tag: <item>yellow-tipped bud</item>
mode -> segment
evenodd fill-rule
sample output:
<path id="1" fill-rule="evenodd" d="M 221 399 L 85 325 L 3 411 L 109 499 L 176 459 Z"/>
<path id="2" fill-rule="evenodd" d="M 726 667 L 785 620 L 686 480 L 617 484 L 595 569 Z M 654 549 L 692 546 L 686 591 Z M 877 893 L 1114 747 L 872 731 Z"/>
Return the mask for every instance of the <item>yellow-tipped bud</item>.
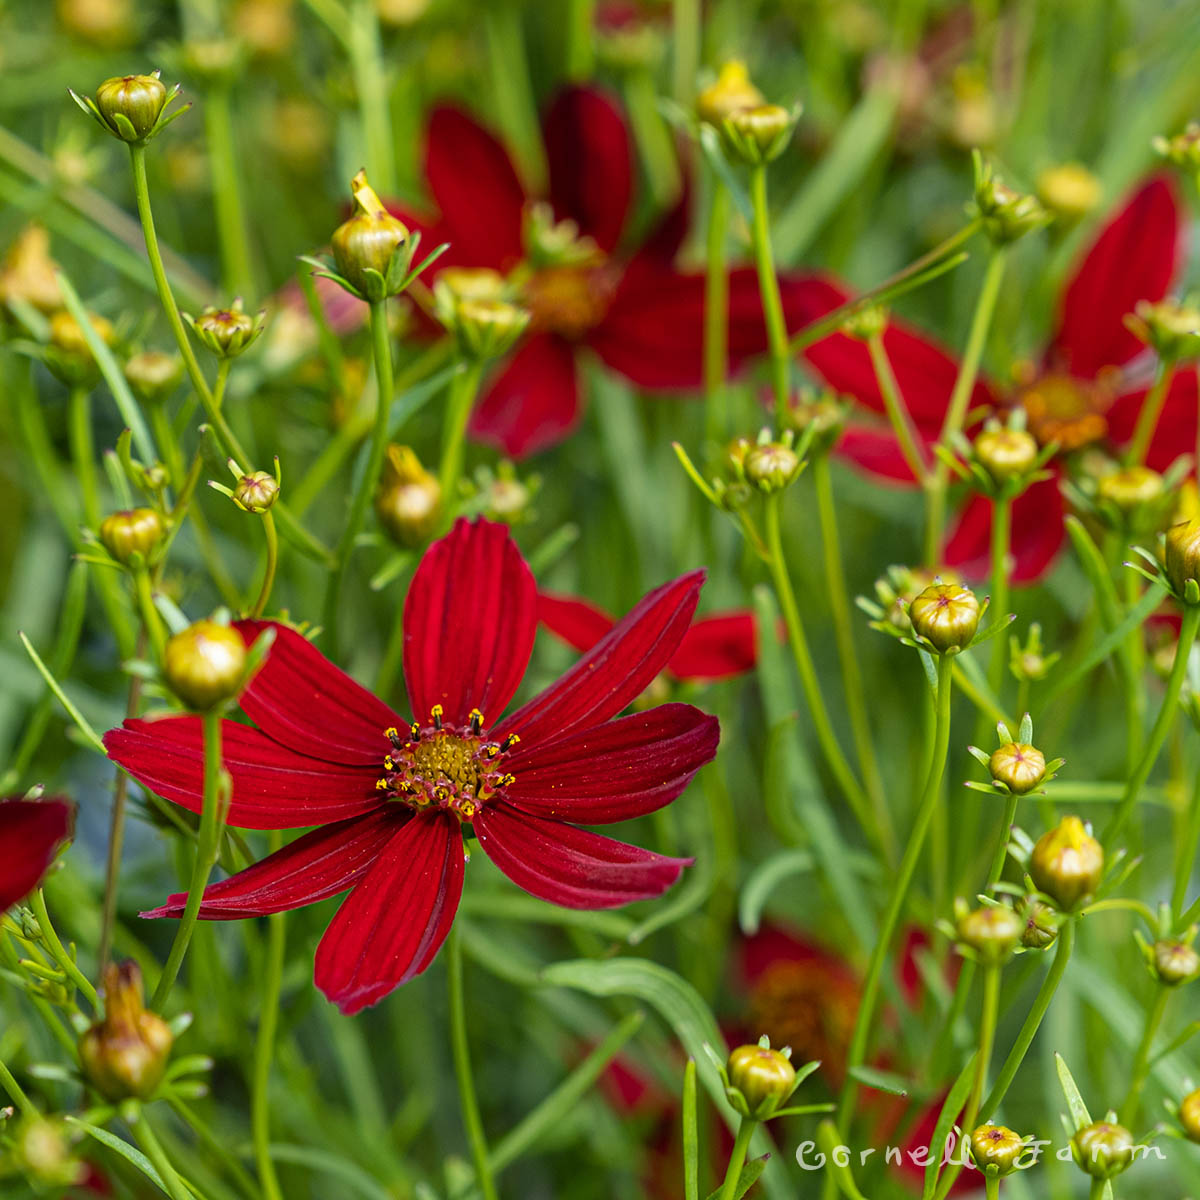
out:
<path id="1" fill-rule="evenodd" d="M 207 711 L 219 703 L 235 697 L 242 683 L 246 667 L 246 646 L 238 630 L 206 619 L 195 622 L 186 629 L 168 639 L 164 651 L 164 673 L 169 686 L 184 703 L 197 711 Z"/>
<path id="2" fill-rule="evenodd" d="M 387 284 L 394 260 L 409 239 L 409 230 L 399 219 L 390 214 L 368 181 L 364 170 L 360 170 L 350 184 L 355 205 L 353 215 L 336 229 L 330 240 L 338 272 L 366 298 L 381 299 L 387 292 L 375 297 L 378 283 L 368 272 L 374 272 Z"/>
<path id="3" fill-rule="evenodd" d="M 1045 777 L 1046 763 L 1043 753 L 1035 747 L 1025 743 L 1006 743 L 995 750 L 990 757 L 988 766 L 993 779 L 1003 784 L 1014 794 L 1024 794 L 1036 788 Z"/>
<path id="4" fill-rule="evenodd" d="M 1077 1165 L 1094 1179 L 1107 1180 L 1124 1171 L 1133 1160 L 1134 1142 L 1132 1134 L 1124 1127 L 1113 1122 L 1099 1121 L 1080 1129 L 1072 1138 L 1071 1149 Z"/>
<path id="5" fill-rule="evenodd" d="M 415 547 L 423 545 L 435 532 L 441 517 L 442 503 L 441 489 L 437 479 L 423 467 L 413 450 L 409 446 L 390 445 L 375 501 L 376 511 L 381 523 L 392 538 L 402 546 Z"/>
<path id="6" fill-rule="evenodd" d="M 1016 1170 L 1018 1160 L 1025 1148 L 1025 1140 L 1014 1131 L 1006 1126 L 989 1124 L 977 1127 L 970 1135 L 970 1151 L 975 1164 L 983 1171 L 993 1167 L 997 1176 L 1007 1176 Z"/>
<path id="7" fill-rule="evenodd" d="M 763 1120 L 790 1096 L 796 1084 L 796 1073 L 788 1058 L 780 1051 L 761 1045 L 744 1045 L 733 1050 L 729 1056 L 726 1068 L 730 1086 L 738 1092 L 744 1100 L 748 1116 Z"/>
<path id="8" fill-rule="evenodd" d="M 1179 1117 L 1184 1131 L 1188 1138 L 1194 1142 L 1200 1143 L 1200 1089 L 1196 1089 L 1183 1098 L 1179 1107 Z"/>
<path id="9" fill-rule="evenodd" d="M 1103 195 L 1103 188 L 1098 178 L 1085 167 L 1077 163 L 1068 163 L 1044 169 L 1038 177 L 1036 186 L 1039 201 L 1061 221 L 1076 222 L 1092 212 L 1099 204 Z"/>
<path id="10" fill-rule="evenodd" d="M 976 437 L 973 447 L 975 457 L 998 485 L 1030 473 L 1036 464 L 1039 452 L 1036 439 L 1026 430 L 1000 428 L 985 430 Z"/>
<path id="11" fill-rule="evenodd" d="M 1170 526 L 1166 533 L 1164 543 L 1164 566 L 1167 577 L 1176 593 L 1181 597 L 1186 594 L 1188 584 L 1194 582 L 1200 585 L 1200 519 L 1193 519 Z"/>
<path id="12" fill-rule="evenodd" d="M 137 396 L 145 402 L 153 404 L 167 398 L 177 387 L 182 377 L 183 363 L 180 355 L 157 350 L 147 350 L 134 355 L 125 363 L 124 372 L 127 381 Z"/>
<path id="13" fill-rule="evenodd" d="M 724 120 L 739 110 L 758 107 L 764 103 L 764 97 L 751 80 L 745 62 L 738 60 L 729 60 L 722 65 L 717 80 L 699 93 L 696 99 L 696 112 L 701 120 L 719 128 Z"/>
<path id="14" fill-rule="evenodd" d="M 984 906 L 964 913 L 958 918 L 956 929 L 960 943 L 974 952 L 987 965 L 1000 965 L 1009 958 L 1020 940 L 1022 929 L 1022 921 L 1012 909 L 1002 906 Z"/>
<path id="15" fill-rule="evenodd" d="M 1083 899 L 1095 893 L 1103 876 L 1104 854 L 1100 843 L 1090 834 L 1082 821 L 1077 816 L 1066 816 L 1055 828 L 1044 833 L 1034 846 L 1029 865 L 1031 876 L 1037 889 L 1055 901 L 1062 910 L 1070 910 Z"/>
<path id="16" fill-rule="evenodd" d="M 145 561 L 162 540 L 166 531 L 162 518 L 155 510 L 142 507 L 113 513 L 103 520 L 98 531 L 99 539 L 112 558 L 125 565 L 130 564 L 136 555 Z"/>

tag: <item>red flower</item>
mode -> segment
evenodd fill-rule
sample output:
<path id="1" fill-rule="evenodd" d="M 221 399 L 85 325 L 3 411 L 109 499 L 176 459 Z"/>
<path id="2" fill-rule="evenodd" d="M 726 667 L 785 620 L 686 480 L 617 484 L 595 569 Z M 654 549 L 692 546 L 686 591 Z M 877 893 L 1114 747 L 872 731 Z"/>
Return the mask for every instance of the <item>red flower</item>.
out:
<path id="1" fill-rule="evenodd" d="M 1005 402 L 1025 408 L 1030 428 L 1043 443 L 1058 442 L 1065 453 L 1106 438 L 1119 445 L 1131 438 L 1147 388 L 1135 387 L 1129 366 L 1144 348 L 1122 323 L 1139 300 L 1160 300 L 1168 291 L 1181 255 L 1182 213 L 1174 185 L 1168 176 L 1157 175 L 1140 185 L 1102 230 L 1082 258 L 1060 296 L 1057 330 L 1027 380 Z M 936 343 L 902 323 L 893 323 L 883 339 L 901 390 L 918 431 L 928 447 L 938 439 L 958 370 L 957 362 Z M 1031 486 L 1013 505 L 1014 582 L 1037 579 L 1053 561 L 1063 541 L 1063 505 L 1056 479 Z M 809 362 L 830 385 L 880 414 L 884 409 L 865 345 L 839 334 L 817 343 L 806 352 Z M 1196 440 L 1197 378 L 1190 369 L 1175 376 L 1148 457 L 1149 465 L 1161 470 Z M 945 563 L 971 578 L 987 573 L 992 502 L 975 495 L 967 503 L 945 547 Z M 914 482 L 890 428 L 878 423 L 849 428 L 839 451 L 879 478 L 907 485 Z M 977 384 L 971 405 L 996 405 L 996 395 L 986 380 Z M 847 297 L 845 291 L 834 287 L 827 302 L 830 309 Z"/>
<path id="2" fill-rule="evenodd" d="M 754 669 L 757 660 L 754 616 L 744 610 L 710 615 L 694 620 L 666 665 L 667 673 L 679 680 L 719 680 L 742 674 Z M 549 630 L 581 653 L 589 650 L 613 628 L 614 620 L 601 609 L 580 598 L 540 592 L 537 599 L 537 618 Z"/>
<path id="3" fill-rule="evenodd" d="M 233 779 L 230 824 L 259 830 L 319 826 L 276 853 L 206 890 L 201 917 L 234 920 L 298 907 L 353 889 L 322 938 L 315 960 L 315 983 L 347 1014 L 372 1004 L 429 966 L 453 922 L 465 876 L 461 827 L 469 822 L 481 846 L 508 877 L 534 896 L 572 908 L 603 908 L 658 896 L 673 883 L 688 860 L 668 858 L 580 829 L 576 823 L 606 824 L 650 813 L 676 798 L 717 749 L 718 721 L 678 702 L 614 719 L 662 669 L 685 634 L 704 576 L 694 571 L 652 591 L 562 678 L 511 715 L 497 721 L 525 674 L 536 631 L 536 585 L 506 526 L 462 520 L 422 558 L 406 599 L 404 669 L 414 722 L 412 726 L 324 658 L 301 635 L 279 624 L 265 664 L 242 696 L 242 709 L 256 726 L 224 722 L 224 764 Z M 202 735 L 200 718 L 176 716 L 157 720 L 131 720 L 105 737 L 109 755 L 149 789 L 196 812 L 202 804 Z M 147 916 L 179 916 L 186 897 L 177 894 Z M 249 645 L 269 623 L 244 620 L 237 625 Z"/>
<path id="4" fill-rule="evenodd" d="M 8 797 L 0 800 L 0 846 L 4 847 L 3 860 L 0 866 L 0 915 L 38 887 L 61 844 L 73 835 L 74 806 L 64 798 L 27 799 Z"/>
<path id="5" fill-rule="evenodd" d="M 432 277 L 447 266 L 489 268 L 516 275 L 522 301 L 534 315 L 529 331 L 507 363 L 488 380 L 472 422 L 472 434 L 518 457 L 549 447 L 567 436 L 579 420 L 582 402 L 575 357 L 584 346 L 639 389 L 669 392 L 699 388 L 702 378 L 704 279 L 699 273 L 680 273 L 672 265 L 686 230 L 686 196 L 631 255 L 619 251 L 635 187 L 629 133 L 617 105 L 598 90 L 573 86 L 560 93 L 545 117 L 544 132 L 549 174 L 549 199 L 557 220 L 572 219 L 597 250 L 586 264 L 534 268 L 526 262 L 525 221 L 531 201 L 503 145 L 471 117 L 457 108 L 442 106 L 432 112 L 426 142 L 425 177 L 440 214 L 432 220 L 389 205 L 431 247 L 448 241 L 450 249 L 430 271 Z M 748 267 L 731 271 L 729 309 L 729 363 L 734 370 L 767 348 L 756 274 Z M 825 285 L 800 276 L 781 280 L 785 311 L 793 330 L 817 316 Z"/>

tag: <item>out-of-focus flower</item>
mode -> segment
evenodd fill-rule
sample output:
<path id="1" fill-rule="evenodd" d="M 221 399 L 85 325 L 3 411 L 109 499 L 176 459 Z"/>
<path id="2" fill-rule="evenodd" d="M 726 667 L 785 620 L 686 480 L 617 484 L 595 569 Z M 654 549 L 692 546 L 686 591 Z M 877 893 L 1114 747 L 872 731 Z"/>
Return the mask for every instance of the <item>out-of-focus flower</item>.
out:
<path id="1" fill-rule="evenodd" d="M 0 800 L 0 842 L 5 850 L 0 864 L 0 913 L 6 911 L 35 889 L 40 883 L 61 844 L 73 835 L 74 806 L 62 796 L 33 799 L 7 797 Z"/>
<path id="2" fill-rule="evenodd" d="M 241 695 L 241 708 L 256 726 L 225 721 L 223 763 L 233 782 L 228 824 L 249 828 L 318 828 L 236 875 L 208 888 L 199 914 L 206 919 L 235 919 L 295 908 L 353 889 L 320 941 L 315 964 L 316 985 L 347 1014 L 372 1004 L 429 966 L 454 920 L 464 879 L 463 825 L 470 824 L 481 847 L 510 879 L 533 895 L 570 908 L 605 908 L 659 895 L 675 882 L 687 860 L 664 857 L 581 829 L 577 823 L 604 824 L 646 814 L 674 800 L 717 750 L 718 722 L 687 704 L 669 704 L 614 720 L 662 669 L 686 633 L 704 576 L 696 571 L 654 589 L 563 677 L 512 714 L 498 720 L 524 675 L 536 632 L 536 585 L 506 526 L 460 520 L 449 535 L 429 547 L 414 576 L 404 608 L 404 668 L 414 720 L 411 725 L 339 670 L 297 632 L 281 625 L 246 620 L 235 627 L 249 644 L 268 626 L 276 636 L 264 663 Z M 105 737 L 109 754 L 146 787 L 194 812 L 202 807 L 203 727 L 195 716 L 129 721 Z M 187 898 L 181 893 L 147 916 L 180 916 Z"/>
<path id="3" fill-rule="evenodd" d="M 28 303 L 43 312 L 49 313 L 61 308 L 62 301 L 55 273 L 57 265 L 49 253 L 49 235 L 42 226 L 32 223 L 24 228 L 10 245 L 0 266 L 0 302 L 7 303 L 15 301 Z"/>

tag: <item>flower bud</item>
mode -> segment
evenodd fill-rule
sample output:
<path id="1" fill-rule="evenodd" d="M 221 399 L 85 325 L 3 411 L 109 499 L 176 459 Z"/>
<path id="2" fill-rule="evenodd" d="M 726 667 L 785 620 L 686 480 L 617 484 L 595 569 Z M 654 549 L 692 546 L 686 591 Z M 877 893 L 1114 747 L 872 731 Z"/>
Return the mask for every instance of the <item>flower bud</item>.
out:
<path id="1" fill-rule="evenodd" d="M 7 303 L 15 301 L 27 303 L 45 313 L 52 313 L 63 304 L 55 272 L 57 266 L 49 253 L 49 237 L 45 229 L 37 224 L 30 224 L 24 228 L 9 247 L 0 266 L 0 302 Z"/>
<path id="2" fill-rule="evenodd" d="M 977 1127 L 970 1135 L 970 1147 L 972 1158 L 982 1172 L 994 1167 L 996 1174 L 1002 1177 L 1011 1174 L 1025 1148 L 1025 1140 L 1007 1126 L 987 1124 Z"/>
<path id="3" fill-rule="evenodd" d="M 202 344 L 218 358 L 233 358 L 244 352 L 262 333 L 265 325 L 265 309 L 252 316 L 243 311 L 242 302 L 238 298 L 227 310 L 212 306 L 206 307 L 196 318 L 183 314 Z"/>
<path id="4" fill-rule="evenodd" d="M 1200 1144 L 1200 1089 L 1196 1089 L 1183 1098 L 1179 1106 L 1179 1118 L 1186 1136 L 1192 1141 Z"/>
<path id="5" fill-rule="evenodd" d="M 1022 795 L 1036 788 L 1043 780 L 1046 770 L 1046 764 L 1043 753 L 1035 747 L 1025 743 L 1006 743 L 997 748 L 990 757 L 988 767 L 994 780 L 1002 784 L 1015 794 Z"/>
<path id="6" fill-rule="evenodd" d="M 1200 954 L 1186 941 L 1170 939 L 1160 939 L 1153 944 L 1153 960 L 1155 977 L 1164 985 L 1170 987 L 1179 986 L 1192 980 L 1200 973 Z"/>
<path id="7" fill-rule="evenodd" d="M 751 108 L 740 108 L 724 119 L 722 126 L 726 146 L 739 161 L 752 166 L 765 164 L 779 157 L 789 141 L 796 122 L 796 114 L 780 105 L 764 104 Z"/>
<path id="8" fill-rule="evenodd" d="M 86 1175 L 86 1169 L 72 1150 L 63 1121 L 34 1114 L 22 1119 L 13 1130 L 8 1147 L 8 1159 L 17 1174 L 36 1187 L 35 1194 L 42 1195 L 42 1187 L 60 1189 L 82 1183 Z M 1 1164 L 0 1175 L 7 1174 L 7 1164 Z"/>
<path id="9" fill-rule="evenodd" d="M 503 299 L 481 298 L 460 294 L 456 289 L 462 282 L 461 274 L 445 280 L 443 271 L 434 286 L 435 307 L 436 315 L 446 329 L 455 335 L 461 351 L 466 357 L 478 360 L 499 357 L 510 349 L 529 324 L 532 315 L 528 310 Z"/>
<path id="10" fill-rule="evenodd" d="M 1200 168 L 1200 124 L 1193 122 L 1187 125 L 1183 133 L 1170 137 L 1156 136 L 1152 141 L 1153 148 L 1158 154 L 1173 164 L 1193 171 Z"/>
<path id="11" fill-rule="evenodd" d="M 365 298 L 377 301 L 391 293 L 388 285 L 396 256 L 401 253 L 409 239 L 409 230 L 400 220 L 390 214 L 367 180 L 365 170 L 360 170 L 350 184 L 355 204 L 352 216 L 332 233 L 331 244 L 338 272 Z M 367 271 L 378 273 L 384 284 L 384 291 L 377 295 L 379 284 Z"/>
<path id="12" fill-rule="evenodd" d="M 846 419 L 846 408 L 832 392 L 815 392 L 810 389 L 803 389 L 798 393 L 790 396 L 783 414 L 785 426 L 800 435 L 812 430 L 812 446 L 827 449 L 838 440 Z"/>
<path id="13" fill-rule="evenodd" d="M 121 140 L 137 142 L 144 140 L 157 123 L 168 98 L 167 89 L 156 73 L 149 75 L 130 75 L 108 79 L 97 88 L 95 98 L 96 107 L 110 131 Z M 132 128 L 132 134 L 117 120 L 118 116 L 124 117 Z"/>
<path id="14" fill-rule="evenodd" d="M 770 493 L 787 487 L 800 473 L 801 459 L 789 445 L 779 442 L 751 445 L 744 455 L 743 468 L 746 480 L 763 491 Z"/>
<path id="15" fill-rule="evenodd" d="M 1044 833 L 1034 846 L 1030 860 L 1030 874 L 1038 890 L 1051 898 L 1064 911 L 1072 909 L 1080 900 L 1095 893 L 1102 879 L 1104 863 L 1103 849 L 1077 816 L 1066 816 L 1055 828 Z"/>
<path id="16" fill-rule="evenodd" d="M 1020 940 L 1022 929 L 1022 921 L 1013 910 L 1004 906 L 985 906 L 961 913 L 956 924 L 957 935 L 960 943 L 976 953 L 982 962 L 988 965 L 999 965 L 1007 961 Z"/>
<path id="17" fill-rule="evenodd" d="M 992 242 L 1003 245 L 1013 241 L 1045 225 L 1050 217 L 1034 195 L 1018 193 L 1007 186 L 995 175 L 991 166 L 977 158 L 974 208 Z"/>
<path id="18" fill-rule="evenodd" d="M 739 60 L 729 60 L 722 65 L 716 81 L 699 92 L 696 99 L 696 111 L 701 121 L 719 128 L 726 119 L 740 110 L 760 107 L 764 102 L 764 97 L 751 80 L 745 63 Z"/>
<path id="19" fill-rule="evenodd" d="M 1102 198 L 1102 186 L 1098 178 L 1085 167 L 1077 163 L 1068 163 L 1043 169 L 1036 184 L 1039 201 L 1061 221 L 1072 223 L 1079 221 L 1097 207 Z"/>
<path id="20" fill-rule="evenodd" d="M 747 1116 L 757 1120 L 764 1120 L 791 1095 L 796 1083 L 796 1073 L 789 1060 L 782 1052 L 763 1045 L 743 1045 L 730 1052 L 726 1068 L 730 1087 L 740 1093 L 745 1102 Z"/>
<path id="21" fill-rule="evenodd" d="M 1161 359 L 1172 362 L 1200 357 L 1200 307 L 1167 300 L 1156 302 L 1141 300 L 1135 306 L 1134 314 L 1125 317 L 1125 326 L 1139 339 L 1153 348 Z"/>
<path id="22" fill-rule="evenodd" d="M 179 355 L 157 350 L 147 350 L 133 355 L 126 363 L 124 369 L 125 378 L 138 398 L 149 404 L 161 402 L 172 394 L 182 379 L 183 363 Z"/>
<path id="23" fill-rule="evenodd" d="M 1192 519 L 1171 526 L 1166 533 L 1164 543 L 1164 566 L 1167 577 L 1177 595 L 1181 597 L 1186 595 L 1188 584 L 1194 582 L 1200 587 L 1200 519 Z"/>
<path id="24" fill-rule="evenodd" d="M 1164 478 L 1157 472 L 1145 466 L 1131 466 L 1116 470 L 1102 477 L 1097 486 L 1097 494 L 1099 498 L 1112 504 L 1125 516 L 1129 516 L 1137 510 L 1160 499 L 1164 493 Z"/>
<path id="25" fill-rule="evenodd" d="M 972 591 L 957 585 L 940 583 L 925 588 L 909 605 L 908 615 L 915 633 L 933 645 L 938 652 L 945 653 L 961 649 L 970 643 L 977 630 L 980 617 L 980 604 Z"/>
<path id="26" fill-rule="evenodd" d="M 246 667 L 246 646 L 237 630 L 204 618 L 168 639 L 164 651 L 164 675 L 173 692 L 191 708 L 201 711 L 210 709 L 220 702 L 234 697 L 241 687 Z"/>
<path id="27" fill-rule="evenodd" d="M 1027 474 L 1036 466 L 1039 451 L 1036 439 L 1027 430 L 998 428 L 985 430 L 976 437 L 973 446 L 974 456 L 998 486 Z"/>
<path id="28" fill-rule="evenodd" d="M 887 330 L 890 318 L 889 310 L 885 305 L 871 304 L 852 313 L 843 322 L 842 331 L 846 336 L 865 342 L 876 336 L 882 336 Z"/>
<path id="29" fill-rule="evenodd" d="M 381 523 L 392 538 L 402 546 L 417 547 L 428 541 L 438 527 L 442 506 L 441 488 L 437 479 L 424 468 L 411 447 L 392 444 L 388 447 L 386 460 L 375 499 L 376 512 Z"/>
<path id="30" fill-rule="evenodd" d="M 1134 1150 L 1134 1141 L 1131 1133 L 1121 1125 L 1106 1121 L 1099 1121 L 1079 1129 L 1071 1140 L 1071 1149 L 1077 1165 L 1094 1179 L 1110 1179 L 1125 1170 L 1132 1162 Z"/>
<path id="31" fill-rule="evenodd" d="M 232 498 L 242 508 L 252 513 L 260 514 L 269 510 L 278 498 L 280 487 L 277 478 L 266 471 L 256 471 L 248 475 L 241 476 L 232 492 Z"/>
<path id="32" fill-rule="evenodd" d="M 160 543 L 166 532 L 162 518 L 155 510 L 142 507 L 112 513 L 102 521 L 98 533 L 101 542 L 112 558 L 124 565 L 129 565 L 137 555 L 144 562 L 149 559 L 151 553 Z"/>
<path id="33" fill-rule="evenodd" d="M 49 322 L 49 341 L 52 346 L 64 354 L 86 358 L 92 360 L 92 352 L 82 329 L 72 315 L 64 309 L 54 313 Z M 89 321 L 93 329 L 107 345 L 112 345 L 116 333 L 111 323 L 106 318 L 93 314 L 89 314 Z"/>
<path id="34" fill-rule="evenodd" d="M 1021 945 L 1028 949 L 1046 949 L 1057 939 L 1059 928 L 1058 916 L 1052 908 L 1032 897 L 1025 897 L 1021 903 L 1019 911 L 1024 923 L 1021 936 Z"/>
<path id="35" fill-rule="evenodd" d="M 455 299 L 459 301 L 467 300 L 500 301 L 510 298 L 510 290 L 504 276 L 499 272 L 490 268 L 475 268 L 450 266 L 443 269 L 438 276 L 438 282 L 451 290 Z"/>
<path id="36" fill-rule="evenodd" d="M 107 1099 L 116 1102 L 129 1098 L 148 1099 L 162 1079 L 174 1038 L 166 1023 L 159 1016 L 144 1009 L 142 979 L 136 963 L 128 961 L 118 966 L 112 963 L 104 969 L 105 1018 L 91 1027 L 79 1038 L 78 1049 L 80 1063 L 89 1082 Z"/>

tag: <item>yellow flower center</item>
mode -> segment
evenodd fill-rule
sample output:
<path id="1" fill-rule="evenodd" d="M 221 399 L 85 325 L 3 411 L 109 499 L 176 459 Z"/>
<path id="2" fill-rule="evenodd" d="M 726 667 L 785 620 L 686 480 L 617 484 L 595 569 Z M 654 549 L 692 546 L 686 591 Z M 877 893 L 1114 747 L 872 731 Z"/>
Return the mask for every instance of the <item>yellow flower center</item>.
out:
<path id="1" fill-rule="evenodd" d="M 522 286 L 522 299 L 532 315 L 533 330 L 555 333 L 576 341 L 601 322 L 609 307 L 616 285 L 616 277 L 604 266 L 554 265 L 535 270 Z"/>
<path id="2" fill-rule="evenodd" d="M 1018 392 L 1018 401 L 1026 411 L 1029 429 L 1042 447 L 1055 442 L 1063 452 L 1069 452 L 1105 438 L 1108 428 L 1106 413 L 1113 396 L 1111 383 L 1105 376 L 1094 380 L 1081 380 L 1065 374 L 1049 373 L 1035 378 Z"/>

